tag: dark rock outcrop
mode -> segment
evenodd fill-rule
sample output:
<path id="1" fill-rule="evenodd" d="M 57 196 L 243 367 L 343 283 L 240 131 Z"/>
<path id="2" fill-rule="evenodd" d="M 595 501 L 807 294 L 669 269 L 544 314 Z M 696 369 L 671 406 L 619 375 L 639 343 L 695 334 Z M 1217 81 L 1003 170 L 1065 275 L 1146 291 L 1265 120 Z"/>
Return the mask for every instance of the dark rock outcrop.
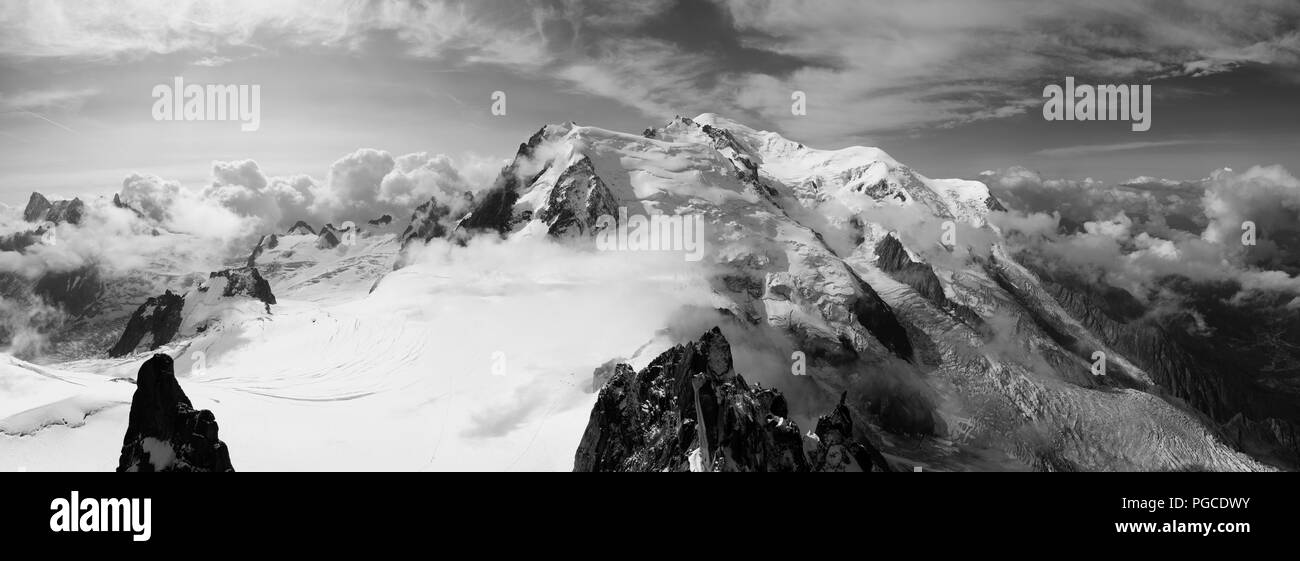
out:
<path id="1" fill-rule="evenodd" d="M 130 318 L 119 340 L 109 351 L 109 357 L 120 357 L 133 353 L 147 335 L 152 336 L 148 348 L 152 350 L 168 343 L 174 338 L 181 324 L 183 316 L 184 298 L 168 290 L 163 295 L 150 298 L 136 310 Z"/>
<path id="2" fill-rule="evenodd" d="M 45 197 L 39 193 L 33 192 L 23 215 L 25 221 L 35 223 L 45 222 L 79 224 L 84 214 L 85 204 L 78 198 L 51 202 Z"/>
<path id="3" fill-rule="evenodd" d="M 255 267 L 242 267 L 210 273 L 209 279 L 214 279 L 219 277 L 227 279 L 225 287 L 221 296 L 225 297 L 246 296 L 260 300 L 269 305 L 277 304 L 269 283 L 264 279 Z M 200 291 L 206 292 L 208 287 L 199 287 Z"/>
<path id="4" fill-rule="evenodd" d="M 298 220 L 286 233 L 286 235 L 303 235 L 301 234 L 317 235 L 316 230 L 304 221 Z"/>
<path id="5" fill-rule="evenodd" d="M 441 238 L 446 236 L 452 223 L 450 207 L 441 203 L 435 197 L 416 207 L 408 225 L 399 238 L 403 247 L 416 240 L 427 242 L 435 238 Z M 472 201 L 472 194 L 466 194 Z"/>
<path id="6" fill-rule="evenodd" d="M 195 410 L 175 377 L 173 359 L 159 353 L 145 362 L 139 371 L 117 472 L 145 472 L 164 471 L 187 472 L 234 472 L 227 446 L 218 437 L 218 425 L 212 412 L 208 410 Z"/>
<path id="7" fill-rule="evenodd" d="M 734 369 L 729 343 L 716 327 L 700 339 L 665 351 L 638 373 L 626 364 L 602 365 L 594 374 L 597 381 L 606 378 L 575 456 L 574 471 L 769 471 L 792 472 L 821 471 L 893 471 L 883 455 L 870 443 L 870 428 L 854 425 L 845 394 L 833 412 L 820 418 L 815 429 L 818 440 L 811 462 L 805 450 L 805 440 L 797 424 L 790 417 L 789 406 L 781 391 L 747 383 Z"/>
<path id="8" fill-rule="evenodd" d="M 340 242 L 339 238 L 335 230 L 327 225 L 327 227 L 322 229 L 319 234 L 315 246 L 319 249 L 332 249 L 338 246 Z"/>
<path id="9" fill-rule="evenodd" d="M 893 310 L 875 291 L 869 284 L 850 271 L 861 292 L 853 305 L 853 311 L 859 323 L 887 348 L 897 356 L 911 362 L 914 357 L 914 350 L 906 329 L 900 322 Z"/>
<path id="10" fill-rule="evenodd" d="M 33 286 L 33 292 L 48 303 L 57 307 L 70 316 L 77 317 L 92 312 L 104 289 L 105 282 L 101 277 L 100 268 L 94 264 L 88 264 L 73 270 L 65 271 L 49 272 L 42 276 Z"/>
<path id="11" fill-rule="evenodd" d="M 749 385 L 733 368 L 730 346 L 717 327 L 696 341 L 666 351 L 638 373 L 625 364 L 616 365 L 614 374 L 600 392 L 575 457 L 575 471 L 688 471 L 694 461 L 699 469 L 714 471 L 808 471 L 809 466 L 803 450 L 801 432 L 790 418 L 785 398 L 778 390 Z"/>
<path id="12" fill-rule="evenodd" d="M 1007 212 L 1006 208 L 991 192 L 985 200 L 985 205 L 988 210 L 999 212 Z"/>
<path id="13" fill-rule="evenodd" d="M 37 222 L 42 221 L 52 207 L 50 201 L 40 193 L 33 192 L 24 211 L 23 217 L 26 222 Z"/>
<path id="14" fill-rule="evenodd" d="M 138 217 L 142 219 L 146 219 L 148 218 L 145 213 L 129 204 L 122 199 L 120 194 L 115 193 L 112 200 L 112 203 L 114 207 L 130 211 Z"/>
<path id="15" fill-rule="evenodd" d="M 878 258 L 877 265 L 880 269 L 899 281 L 911 287 L 927 299 L 941 307 L 947 306 L 947 302 L 942 285 L 929 264 L 914 261 L 901 243 L 893 234 L 888 234 L 876 245 L 875 252 Z"/>
<path id="16" fill-rule="evenodd" d="M 548 234 L 553 236 L 582 235 L 592 232 L 601 216 L 617 216 L 618 210 L 616 200 L 604 182 L 596 173 L 589 158 L 583 156 L 563 172 L 550 192 L 547 202 L 534 217 L 548 224 Z"/>
<path id="17" fill-rule="evenodd" d="M 592 385 L 589 393 L 594 393 L 599 391 L 613 376 L 617 371 L 617 367 L 623 362 L 617 358 L 609 361 L 594 369 L 592 377 Z"/>
<path id="18" fill-rule="evenodd" d="M 392 223 L 393 218 L 390 214 L 385 214 L 380 217 L 376 219 L 369 220 L 368 223 L 373 226 L 387 226 Z"/>
<path id="19" fill-rule="evenodd" d="M 513 209 L 520 196 L 520 189 L 529 186 L 544 172 L 545 168 L 535 173 L 529 178 L 521 178 L 522 171 L 533 159 L 534 152 L 547 136 L 548 128 L 544 126 L 530 137 L 528 141 L 520 145 L 515 158 L 510 164 L 503 168 L 493 186 L 476 199 L 470 211 L 457 222 L 457 228 L 469 231 L 493 231 L 503 234 L 509 233 L 516 223 Z"/>
<path id="20" fill-rule="evenodd" d="M 812 456 L 812 465 L 816 471 L 836 472 L 855 471 L 893 471 L 884 457 L 868 440 L 859 438 L 854 432 L 854 425 L 850 411 L 846 404 L 847 393 L 844 393 L 835 409 L 829 414 L 821 416 L 818 420 L 814 432 L 818 438 L 818 445 Z"/>
<path id="21" fill-rule="evenodd" d="M 910 256 L 901 242 L 891 233 L 879 242 L 874 250 L 877 257 L 876 266 L 896 280 L 907 285 L 929 301 L 968 325 L 983 333 L 987 333 L 989 329 L 986 323 L 980 316 L 968 307 L 947 298 L 942 284 L 930 264 L 916 261 Z"/>
<path id="22" fill-rule="evenodd" d="M 259 241 L 250 254 L 246 262 L 247 267 L 255 267 L 257 258 L 261 256 L 263 252 L 269 249 L 273 249 L 277 247 L 279 242 L 278 236 L 274 234 L 271 234 L 260 237 Z"/>

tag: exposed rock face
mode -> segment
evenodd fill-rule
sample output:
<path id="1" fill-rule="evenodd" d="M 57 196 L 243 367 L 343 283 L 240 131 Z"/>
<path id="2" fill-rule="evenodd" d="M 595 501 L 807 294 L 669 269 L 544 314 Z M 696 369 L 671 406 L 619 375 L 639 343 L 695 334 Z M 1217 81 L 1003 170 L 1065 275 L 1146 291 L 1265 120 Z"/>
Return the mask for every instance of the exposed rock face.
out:
<path id="1" fill-rule="evenodd" d="M 303 235 L 301 234 L 317 235 L 316 230 L 304 221 L 299 220 L 287 231 L 286 235 Z"/>
<path id="2" fill-rule="evenodd" d="M 46 273 L 35 284 L 33 288 L 34 293 L 71 316 L 77 317 L 90 312 L 103 291 L 104 283 L 97 265 L 90 264 L 68 271 Z"/>
<path id="3" fill-rule="evenodd" d="M 218 437 L 218 425 L 212 412 L 208 410 L 195 410 L 175 377 L 173 359 L 160 353 L 147 360 L 139 371 L 117 472 L 143 472 L 166 471 L 191 472 L 234 472 L 227 447 Z"/>
<path id="4" fill-rule="evenodd" d="M 715 471 L 806 471 L 810 468 L 803 450 L 800 430 L 788 416 L 785 398 L 775 389 L 750 386 L 733 368 L 729 344 L 716 327 L 699 340 L 664 352 L 642 371 L 634 373 L 629 365 L 617 364 L 614 374 L 600 392 L 575 458 L 575 471 L 680 471 L 696 470 Z"/>
<path id="5" fill-rule="evenodd" d="M 279 242 L 278 236 L 274 234 L 262 236 L 257 244 L 252 251 L 246 262 L 246 267 L 252 267 L 256 266 L 256 261 L 266 249 L 273 249 L 277 247 Z"/>
<path id="6" fill-rule="evenodd" d="M 255 267 L 244 267 L 240 268 L 229 269 L 211 273 L 209 278 L 224 277 L 227 281 L 221 297 L 246 296 L 260 300 L 269 305 L 277 304 L 275 297 L 272 293 L 269 282 L 264 279 Z"/>
<path id="7" fill-rule="evenodd" d="M 536 217 L 548 224 L 548 233 L 553 236 L 582 235 L 592 232 L 600 216 L 616 216 L 618 211 L 616 200 L 603 181 L 597 176 L 589 158 L 582 156 L 579 160 L 567 168 L 560 177 L 551 191 L 545 206 L 539 209 Z"/>
<path id="8" fill-rule="evenodd" d="M 1007 210 L 1003 204 L 994 195 L 990 193 L 986 199 L 985 204 L 988 209 L 992 211 L 1006 212 Z"/>
<path id="9" fill-rule="evenodd" d="M 593 373 L 592 385 L 588 393 L 594 393 L 599 391 L 613 376 L 617 372 L 618 366 L 622 363 L 621 360 L 615 359 L 607 362 L 596 368 Z"/>
<path id="10" fill-rule="evenodd" d="M 391 215 L 385 214 L 380 217 L 376 219 L 369 220 L 368 223 L 373 226 L 387 226 L 391 223 L 393 219 Z"/>
<path id="11" fill-rule="evenodd" d="M 80 224 L 84 211 L 84 203 L 79 199 L 75 198 L 69 201 L 58 201 L 53 203 L 53 206 L 47 215 L 46 220 L 57 224 L 61 223 Z"/>
<path id="12" fill-rule="evenodd" d="M 548 127 L 544 127 L 529 138 L 528 142 L 521 144 L 513 161 L 502 170 L 494 185 L 475 201 L 469 213 L 457 223 L 457 227 L 470 231 L 495 231 L 502 234 L 508 233 L 515 223 L 513 212 L 515 203 L 519 200 L 522 168 L 532 159 L 534 150 L 544 141 Z M 543 169 L 527 180 L 523 187 L 532 184 L 546 169 Z"/>
<path id="13" fill-rule="evenodd" d="M 776 389 L 751 386 L 734 370 L 730 345 L 716 326 L 698 340 L 666 350 L 639 373 L 626 364 L 617 364 L 600 392 L 575 457 L 574 471 L 770 471 L 793 472 L 820 471 L 893 471 L 887 461 L 866 437 L 867 427 L 855 427 L 844 395 L 835 411 L 818 419 L 816 433 L 818 440 L 810 463 L 802 433 L 790 416 L 786 398 Z M 604 378 L 609 364 L 596 370 L 596 380 Z"/>
<path id="14" fill-rule="evenodd" d="M 337 247 L 340 242 L 335 230 L 327 225 L 327 227 L 321 230 L 317 239 L 316 246 L 319 249 L 331 249 Z"/>
<path id="15" fill-rule="evenodd" d="M 905 329 L 887 303 L 883 301 L 871 286 L 855 274 L 851 274 L 861 292 L 858 298 L 854 301 L 852 309 L 859 323 L 897 356 L 908 361 L 913 360 L 914 354 L 912 343 Z"/>
<path id="16" fill-rule="evenodd" d="M 401 243 L 403 247 L 415 240 L 427 242 L 435 238 L 442 238 L 447 234 L 451 211 L 449 207 L 438 202 L 436 198 L 432 198 L 414 209 L 409 225 L 400 236 Z M 467 194 L 472 201 L 472 196 Z"/>
<path id="17" fill-rule="evenodd" d="M 141 211 L 122 200 L 121 195 L 115 192 L 112 202 L 113 206 L 130 211 L 138 217 L 142 219 L 147 219 L 147 216 Z"/>
<path id="18" fill-rule="evenodd" d="M 153 350 L 171 341 L 179 329 L 183 318 L 184 298 L 167 290 L 163 295 L 150 298 L 135 311 L 118 341 L 109 352 L 110 357 L 120 357 L 133 353 L 147 335 L 151 336 L 148 349 Z"/>
<path id="19" fill-rule="evenodd" d="M 855 435 L 852 417 L 846 404 L 847 394 L 842 394 L 840 402 L 832 412 L 819 418 L 814 431 L 818 438 L 818 445 L 812 456 L 812 465 L 816 471 L 836 472 L 857 471 L 893 471 L 881 453 L 865 439 L 860 439 Z"/>
<path id="20" fill-rule="evenodd" d="M 52 202 L 39 193 L 33 192 L 24 211 L 24 221 L 38 223 L 48 221 L 57 224 L 64 223 L 79 224 L 84 213 L 84 204 L 79 198 Z"/>
<path id="21" fill-rule="evenodd" d="M 25 209 L 23 216 L 25 221 L 30 222 L 38 222 L 42 220 L 53 206 L 48 199 L 39 193 L 33 192 Z"/>
<path id="22" fill-rule="evenodd" d="M 971 309 L 947 298 L 942 284 L 930 264 L 915 260 L 907 251 L 901 242 L 891 233 L 883 238 L 876 246 L 874 251 L 877 256 L 876 266 L 895 279 L 909 286 L 924 298 L 972 327 L 982 331 L 987 331 L 987 324 Z"/>
<path id="23" fill-rule="evenodd" d="M 877 266 L 882 270 L 901 282 L 910 286 L 923 296 L 941 307 L 947 304 L 942 285 L 930 265 L 914 261 L 901 243 L 893 234 L 888 234 L 876 245 Z"/>

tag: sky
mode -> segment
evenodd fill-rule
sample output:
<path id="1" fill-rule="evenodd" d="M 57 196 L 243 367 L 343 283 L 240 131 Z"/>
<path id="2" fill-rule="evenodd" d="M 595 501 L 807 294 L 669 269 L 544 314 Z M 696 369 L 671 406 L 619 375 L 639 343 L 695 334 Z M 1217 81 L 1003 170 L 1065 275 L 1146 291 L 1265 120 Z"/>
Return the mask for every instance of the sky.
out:
<path id="1" fill-rule="evenodd" d="M 34 189 L 55 196 L 113 194 L 132 173 L 150 174 L 200 189 L 212 182 L 214 163 L 252 159 L 267 176 L 307 175 L 328 182 L 332 164 L 362 149 L 447 156 L 468 183 L 485 182 L 540 125 L 571 121 L 632 133 L 676 117 L 712 112 L 821 148 L 875 145 L 927 176 L 975 178 L 984 170 L 1024 166 L 1047 176 L 1119 182 L 1140 176 L 1180 179 L 1205 178 L 1218 168 L 1276 164 L 1300 172 L 1300 2 L 1288 0 L 1199 1 L 854 0 L 378 1 L 113 1 L 10 0 L 0 4 L 0 203 L 21 206 Z M 1042 116 L 1043 88 L 1071 77 L 1088 84 L 1151 85 L 1152 129 L 1134 133 L 1127 122 L 1046 121 Z M 237 122 L 155 121 L 153 88 L 180 76 L 188 84 L 239 84 L 260 86 L 260 128 L 244 133 Z M 791 114 L 791 94 L 806 94 L 807 114 Z M 506 93 L 506 114 L 493 115 L 493 91 Z"/>

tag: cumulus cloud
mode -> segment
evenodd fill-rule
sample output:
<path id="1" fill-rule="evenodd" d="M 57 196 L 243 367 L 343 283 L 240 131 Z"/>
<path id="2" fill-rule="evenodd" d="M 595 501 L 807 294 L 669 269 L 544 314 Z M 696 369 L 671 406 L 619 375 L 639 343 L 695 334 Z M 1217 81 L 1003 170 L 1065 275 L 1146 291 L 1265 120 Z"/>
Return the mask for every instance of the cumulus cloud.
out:
<path id="1" fill-rule="evenodd" d="M 364 148 L 335 160 L 323 182 L 308 175 L 268 176 L 254 160 L 216 161 L 212 163 L 212 181 L 197 195 L 205 202 L 228 210 L 252 223 L 251 229 L 261 232 L 282 231 L 301 219 L 318 227 L 329 222 L 338 226 L 349 221 L 360 224 L 387 214 L 399 221 L 409 218 L 414 208 L 434 197 L 445 205 L 455 208 L 465 204 L 464 193 L 482 190 L 499 173 L 503 161 L 471 155 L 458 160 L 442 154 L 414 153 L 396 157 L 383 150 Z M 133 175 L 124 189 L 123 200 L 155 219 L 166 219 L 182 188 L 175 183 Z"/>
<path id="2" fill-rule="evenodd" d="M 254 160 L 242 160 L 229 162 L 215 161 L 212 166 L 213 181 L 202 192 L 203 197 L 242 216 L 257 219 L 263 228 L 275 228 L 302 218 L 307 218 L 309 208 L 314 202 L 318 188 L 315 180 L 305 175 L 286 177 L 267 177 Z"/>
<path id="3" fill-rule="evenodd" d="M 1062 229 L 1069 231 L 1081 231 L 1087 222 L 1109 219 L 1122 212 L 1135 223 L 1135 231 L 1146 231 L 1163 235 L 1172 229 L 1199 233 L 1207 221 L 1200 207 L 1204 191 L 1204 180 L 1179 181 L 1140 177 L 1115 185 L 1089 178 L 1079 179 L 1043 178 L 1036 171 L 1017 166 L 982 172 L 980 178 L 1006 207 L 1028 213 L 1059 214 Z"/>
<path id="4" fill-rule="evenodd" d="M 1203 200 L 1204 211 L 1209 223 L 1202 237 L 1211 242 L 1241 247 L 1245 259 L 1252 263 L 1275 268 L 1283 268 L 1296 272 L 1300 267 L 1300 192 L 1300 182 L 1291 173 L 1279 166 L 1256 167 L 1238 173 L 1223 169 L 1215 173 L 1208 181 Z M 1257 245 L 1248 249 L 1239 245 L 1246 222 L 1253 224 L 1257 232 Z"/>
<path id="5" fill-rule="evenodd" d="M 444 154 L 416 153 L 395 157 L 382 150 L 361 149 L 334 162 L 325 181 L 316 191 L 316 200 L 310 212 L 324 220 L 352 220 L 358 223 L 387 214 L 399 219 L 408 218 L 415 207 L 433 198 L 445 206 L 458 209 L 465 205 L 465 193 L 478 191 L 490 185 L 489 169 L 493 178 L 500 171 L 500 167 L 493 168 L 489 160 L 467 157 L 472 180 L 465 178 L 456 160 Z"/>
<path id="6" fill-rule="evenodd" d="M 1010 211 L 991 215 L 990 221 L 1008 233 L 1033 233 L 1007 237 L 1015 250 L 1029 253 L 1035 259 L 1093 280 L 1124 289 L 1142 299 L 1163 297 L 1162 284 L 1172 276 L 1197 282 L 1232 283 L 1241 288 L 1238 299 L 1255 292 L 1300 293 L 1300 182 L 1281 166 L 1252 167 L 1244 172 L 1223 169 L 1200 181 L 1179 181 L 1141 177 L 1114 186 L 1092 180 L 1045 179 L 1035 172 L 1021 167 L 983 173 L 983 179 Z M 1247 221 L 1256 225 L 1256 246 L 1243 244 L 1243 226 Z"/>
<path id="7" fill-rule="evenodd" d="M 453 214 L 459 214 L 466 200 L 462 193 L 474 190 L 460 173 L 453 160 L 445 155 L 430 155 L 425 152 L 403 156 L 397 159 L 393 171 L 384 177 L 380 185 L 379 199 L 387 203 L 406 208 L 412 208 L 432 198 L 436 198 L 442 204 L 453 208 Z"/>

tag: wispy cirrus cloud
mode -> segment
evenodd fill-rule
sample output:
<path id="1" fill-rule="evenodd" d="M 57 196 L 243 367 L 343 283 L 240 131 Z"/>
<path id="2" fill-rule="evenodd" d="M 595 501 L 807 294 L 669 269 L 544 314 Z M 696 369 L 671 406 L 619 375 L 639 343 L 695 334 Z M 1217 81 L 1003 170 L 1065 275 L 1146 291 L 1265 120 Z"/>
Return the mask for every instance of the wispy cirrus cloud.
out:
<path id="1" fill-rule="evenodd" d="M 1209 141 L 1188 139 L 1186 140 L 1142 141 L 1105 144 L 1080 145 L 1046 149 L 1035 152 L 1036 155 L 1055 157 L 1074 157 L 1083 155 L 1100 154 L 1110 152 L 1129 151 L 1197 144 L 1204 144 Z"/>
<path id="2" fill-rule="evenodd" d="M 198 2 L 17 0 L 0 5 L 0 59 L 63 58 L 116 61 L 177 53 L 192 53 L 202 64 L 215 65 L 251 51 L 268 56 L 290 48 L 337 49 L 361 54 L 398 45 L 404 56 L 438 61 L 454 68 L 491 67 L 572 91 L 620 102 L 652 119 L 708 111 L 732 114 L 818 145 L 857 142 L 879 135 L 948 128 L 1029 114 L 1041 100 L 1042 86 L 1068 75 L 1127 83 L 1222 73 L 1244 64 L 1266 65 L 1285 75 L 1300 76 L 1300 5 L 1291 0 L 1246 0 L 1230 3 L 1205 0 L 1101 0 L 1085 3 L 1056 0 L 672 0 L 599 2 L 584 0 L 432 0 L 419 2 L 350 0 Z M 808 115 L 791 115 L 791 93 L 806 92 Z"/>
<path id="3" fill-rule="evenodd" d="M 16 93 L 0 92 L 0 111 L 7 112 L 22 112 L 44 110 L 53 108 L 62 109 L 76 109 L 89 99 L 99 94 L 101 90 L 94 88 L 82 89 L 49 89 L 21 91 Z"/>

